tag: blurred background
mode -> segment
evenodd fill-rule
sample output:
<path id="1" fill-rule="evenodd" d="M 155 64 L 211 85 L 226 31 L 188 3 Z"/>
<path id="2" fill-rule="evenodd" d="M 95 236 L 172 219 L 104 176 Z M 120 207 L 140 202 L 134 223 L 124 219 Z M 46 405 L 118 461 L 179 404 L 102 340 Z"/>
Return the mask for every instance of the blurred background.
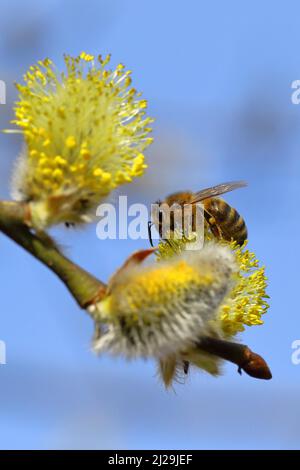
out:
<path id="1" fill-rule="evenodd" d="M 225 364 L 223 377 L 217 379 L 195 371 L 185 384 L 167 392 L 159 382 L 152 361 L 129 362 L 104 356 L 97 358 L 89 349 L 94 327 L 89 317 L 79 310 L 62 284 L 41 264 L 0 234 L 1 284 L 0 338 L 7 344 L 7 365 L 0 367 L 0 447 L 4 449 L 152 449 L 300 448 L 300 366 L 293 365 L 291 343 L 300 337 L 299 307 L 296 294 L 299 287 L 299 253 L 295 243 L 299 236 L 300 107 L 291 103 L 291 82 L 300 78 L 300 5 L 296 0 L 283 2 L 196 1 L 81 0 L 5 1 L 1 3 L 0 79 L 7 83 L 7 105 L 0 105 L 0 128 L 8 128 L 16 93 L 13 84 L 33 62 L 48 56 L 61 66 L 63 53 L 77 54 L 83 50 L 92 53 L 112 53 L 113 63 L 123 62 L 133 73 L 134 85 L 149 101 L 149 115 L 155 116 L 154 134 L 155 142 L 147 151 L 150 169 L 143 178 L 129 187 L 122 187 L 118 194 L 128 194 L 130 201 L 150 203 L 173 191 L 189 188 L 195 190 L 228 180 L 246 179 L 250 187 L 229 194 L 226 199 L 243 214 L 249 227 L 250 245 L 267 269 L 271 305 L 263 326 L 248 328 L 241 337 L 243 342 L 265 357 L 273 371 L 273 380 L 265 382 L 238 375 L 235 365 Z M 95 225 L 84 231 L 59 229 L 56 234 L 69 256 L 105 281 L 133 250 L 149 245 L 144 241 L 101 241 L 96 238 Z M 0 139 L 0 198 L 8 198 L 11 172 L 22 142 L 18 136 L 1 134 Z"/>

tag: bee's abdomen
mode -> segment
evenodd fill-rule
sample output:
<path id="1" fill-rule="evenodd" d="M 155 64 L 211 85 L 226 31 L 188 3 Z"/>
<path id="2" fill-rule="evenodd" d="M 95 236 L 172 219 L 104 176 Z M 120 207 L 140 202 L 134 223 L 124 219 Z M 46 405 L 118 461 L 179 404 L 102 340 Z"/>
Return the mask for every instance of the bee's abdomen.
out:
<path id="1" fill-rule="evenodd" d="M 211 198 L 204 201 L 205 217 L 210 225 L 213 221 L 221 233 L 224 239 L 230 241 L 231 239 L 235 240 L 238 244 L 242 245 L 247 238 L 247 228 L 244 220 L 236 210 L 225 202 L 222 198 Z"/>

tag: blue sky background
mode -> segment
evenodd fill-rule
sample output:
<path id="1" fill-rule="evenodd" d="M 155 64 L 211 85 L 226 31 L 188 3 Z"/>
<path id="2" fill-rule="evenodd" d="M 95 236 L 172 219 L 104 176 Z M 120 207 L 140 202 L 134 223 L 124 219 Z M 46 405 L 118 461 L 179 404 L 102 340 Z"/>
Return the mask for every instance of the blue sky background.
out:
<path id="1" fill-rule="evenodd" d="M 249 181 L 249 188 L 228 195 L 227 199 L 245 216 L 249 229 L 250 245 L 267 268 L 271 306 L 263 326 L 250 328 L 242 336 L 242 341 L 267 358 L 273 373 L 273 381 L 265 382 L 238 375 L 234 366 L 225 364 L 223 377 L 215 379 L 200 372 L 193 373 L 186 384 L 176 386 L 175 391 L 166 392 L 158 382 L 153 362 L 128 362 L 103 356 L 97 359 L 90 350 L 90 341 L 93 331 L 92 321 L 78 308 L 61 283 L 45 268 L 5 237 L 0 235 L 1 279 L 0 338 L 7 343 L 7 365 L 0 368 L 0 447 L 4 449 L 105 448 L 212 448 L 299 448 L 300 436 L 299 384 L 300 367 L 291 363 L 291 342 L 300 338 L 299 305 L 299 233 L 300 107 L 291 103 L 291 82 L 300 78 L 300 6 L 298 1 L 277 2 L 201 1 L 73 0 L 19 1 L 1 1 L 0 77 L 8 85 L 7 106 L 0 106 L 0 127 L 8 127 L 13 101 L 17 97 L 12 82 L 19 80 L 29 65 L 47 55 L 61 65 L 63 52 L 76 54 L 83 50 L 92 53 L 112 53 L 114 63 L 122 62 L 133 71 L 134 84 L 149 101 L 149 114 L 156 118 L 154 129 L 155 142 L 148 152 L 149 171 L 138 183 L 121 189 L 120 194 L 128 194 L 132 202 L 150 202 L 172 191 L 189 188 L 195 190 L 224 181 L 241 178 Z M 83 231 L 56 230 L 57 236 L 75 260 L 105 281 L 129 253 L 148 244 L 143 241 L 98 241 L 94 225 Z M 0 197 L 8 198 L 10 174 L 21 143 L 19 137 L 2 135 L 0 139 Z"/>

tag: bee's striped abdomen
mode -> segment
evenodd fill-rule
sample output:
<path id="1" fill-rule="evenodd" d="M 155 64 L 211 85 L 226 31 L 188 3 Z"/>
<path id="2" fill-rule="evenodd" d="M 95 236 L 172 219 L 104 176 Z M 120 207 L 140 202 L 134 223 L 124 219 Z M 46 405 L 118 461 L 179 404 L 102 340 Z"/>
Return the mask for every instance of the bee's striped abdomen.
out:
<path id="1" fill-rule="evenodd" d="M 236 210 L 225 202 L 222 198 L 210 198 L 204 201 L 205 217 L 210 226 L 216 228 L 218 233 L 226 240 L 230 241 L 231 239 L 235 240 L 238 244 L 242 245 L 247 238 L 247 228 L 244 220 Z M 216 229 L 212 231 L 216 234 Z"/>

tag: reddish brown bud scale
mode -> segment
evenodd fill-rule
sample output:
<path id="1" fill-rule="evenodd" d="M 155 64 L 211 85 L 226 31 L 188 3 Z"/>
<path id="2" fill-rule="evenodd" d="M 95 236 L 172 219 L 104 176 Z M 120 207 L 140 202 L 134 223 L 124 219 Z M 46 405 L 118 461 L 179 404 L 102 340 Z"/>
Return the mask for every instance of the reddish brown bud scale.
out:
<path id="1" fill-rule="evenodd" d="M 199 348 L 209 353 L 231 362 L 238 366 L 238 371 L 241 375 L 242 370 L 252 377 L 259 379 L 270 380 L 272 376 L 271 372 L 265 360 L 259 355 L 253 352 L 250 348 L 245 345 L 207 336 L 201 339 L 198 344 Z"/>
<path id="2" fill-rule="evenodd" d="M 245 356 L 249 356 L 248 357 L 245 362 L 239 366 L 239 374 L 243 370 L 252 377 L 260 379 L 269 380 L 272 378 L 272 374 L 265 360 L 259 355 L 253 352 L 248 348 L 245 352 Z"/>

